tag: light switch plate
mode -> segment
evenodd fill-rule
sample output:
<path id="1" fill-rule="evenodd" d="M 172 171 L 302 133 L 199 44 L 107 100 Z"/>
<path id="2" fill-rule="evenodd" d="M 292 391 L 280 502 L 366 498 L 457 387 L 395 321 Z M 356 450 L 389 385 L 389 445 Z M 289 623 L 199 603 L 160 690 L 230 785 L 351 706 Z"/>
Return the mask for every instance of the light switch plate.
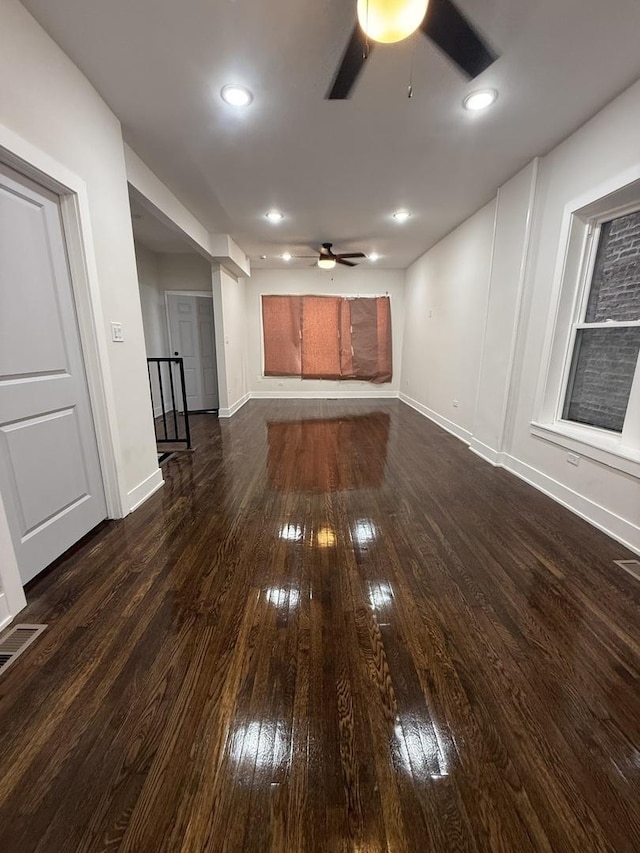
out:
<path id="1" fill-rule="evenodd" d="M 111 321 L 112 339 L 113 342 L 124 342 L 123 327 L 121 323 Z"/>

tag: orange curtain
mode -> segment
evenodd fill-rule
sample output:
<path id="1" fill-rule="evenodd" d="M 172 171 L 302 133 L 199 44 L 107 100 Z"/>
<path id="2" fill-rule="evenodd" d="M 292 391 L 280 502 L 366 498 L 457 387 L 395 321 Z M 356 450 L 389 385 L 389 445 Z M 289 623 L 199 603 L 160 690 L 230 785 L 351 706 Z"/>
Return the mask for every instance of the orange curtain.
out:
<path id="1" fill-rule="evenodd" d="M 354 298 L 311 296 L 262 296 L 265 372 L 266 376 L 298 376 L 309 379 L 357 379 L 381 383 L 392 381 L 392 343 L 390 297 Z"/>

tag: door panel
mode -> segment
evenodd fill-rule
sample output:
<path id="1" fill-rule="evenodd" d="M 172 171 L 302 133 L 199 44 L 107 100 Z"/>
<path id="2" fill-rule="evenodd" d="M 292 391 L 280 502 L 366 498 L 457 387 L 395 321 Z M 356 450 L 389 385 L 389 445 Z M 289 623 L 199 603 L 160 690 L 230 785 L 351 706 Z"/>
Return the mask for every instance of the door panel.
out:
<path id="1" fill-rule="evenodd" d="M 188 410 L 193 411 L 218 408 L 217 369 L 215 355 L 215 337 L 213 317 L 213 298 L 201 296 L 168 294 L 167 298 L 170 336 L 172 353 L 178 352 L 184 360 L 185 381 Z"/>
<path id="2" fill-rule="evenodd" d="M 7 453 L 12 469 L 18 513 L 21 521 L 20 537 L 34 532 L 41 525 L 50 521 L 58 513 L 66 510 L 73 504 L 85 498 L 89 492 L 75 407 L 1 427 L 5 440 Z M 38 488 L 31 488 L 34 483 L 40 484 Z"/>
<path id="3" fill-rule="evenodd" d="M 188 410 L 192 411 L 202 409 L 202 399 L 201 382 L 196 343 L 197 335 L 195 297 L 188 295 L 180 296 L 168 294 L 169 328 L 172 354 L 177 352 L 184 361 L 185 384 Z M 179 406 L 182 400 L 177 400 Z"/>
<path id="4" fill-rule="evenodd" d="M 0 166 L 0 485 L 22 578 L 25 583 L 107 516 L 101 474 L 57 197 L 6 167 Z"/>

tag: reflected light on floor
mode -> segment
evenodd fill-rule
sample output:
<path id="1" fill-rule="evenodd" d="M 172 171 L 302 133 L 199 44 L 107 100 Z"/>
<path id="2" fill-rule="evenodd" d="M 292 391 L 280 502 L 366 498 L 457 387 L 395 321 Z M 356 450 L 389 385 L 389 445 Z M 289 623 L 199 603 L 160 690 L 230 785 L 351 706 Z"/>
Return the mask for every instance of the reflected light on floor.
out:
<path id="1" fill-rule="evenodd" d="M 323 548 L 335 546 L 336 538 L 335 533 L 331 527 L 326 526 L 326 527 L 319 528 L 316 534 L 316 542 L 318 546 Z"/>
<path id="2" fill-rule="evenodd" d="M 268 587 L 265 592 L 265 596 L 268 602 L 279 609 L 293 608 L 297 607 L 299 600 L 299 592 L 297 588 L 293 587 L 289 589 L 278 587 Z"/>
<path id="3" fill-rule="evenodd" d="M 377 528 L 371 519 L 358 519 L 355 523 L 351 530 L 352 541 L 359 546 L 366 546 L 377 539 Z"/>
<path id="4" fill-rule="evenodd" d="M 280 538 L 288 541 L 301 542 L 303 541 L 303 530 L 300 525 L 289 524 L 281 526 L 279 533 Z"/>
<path id="5" fill-rule="evenodd" d="M 284 733 L 284 723 L 272 721 L 253 721 L 245 725 L 240 726 L 234 731 L 230 748 L 232 760 L 239 765 L 258 768 L 271 766 L 275 769 L 280 767 L 287 759 L 288 755 L 287 740 Z"/>
<path id="6" fill-rule="evenodd" d="M 369 589 L 369 599 L 371 606 L 374 610 L 383 610 L 393 603 L 394 594 L 390 583 L 386 582 L 381 582 L 375 585 L 371 585 Z"/>
<path id="7" fill-rule="evenodd" d="M 399 745 L 399 755 L 403 771 L 412 777 L 421 778 L 429 777 L 436 780 L 449 775 L 447 760 L 441 739 L 438 735 L 436 725 L 422 726 L 415 718 L 407 725 L 403 726 L 399 719 L 394 728 L 394 733 Z"/>

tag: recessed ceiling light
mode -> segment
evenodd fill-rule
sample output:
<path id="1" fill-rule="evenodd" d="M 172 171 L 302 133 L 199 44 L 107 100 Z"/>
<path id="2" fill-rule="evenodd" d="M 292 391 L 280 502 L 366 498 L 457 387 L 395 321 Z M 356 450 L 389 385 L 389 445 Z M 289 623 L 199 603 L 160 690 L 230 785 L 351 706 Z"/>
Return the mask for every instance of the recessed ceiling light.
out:
<path id="1" fill-rule="evenodd" d="M 283 214 L 279 211 L 275 210 L 271 210 L 265 214 L 266 218 L 271 222 L 276 223 L 280 222 L 283 218 Z"/>
<path id="2" fill-rule="evenodd" d="M 282 259 L 286 261 L 290 261 L 292 258 L 292 257 L 291 253 L 287 252 L 286 252 L 281 255 Z"/>
<path id="3" fill-rule="evenodd" d="M 246 88 L 242 86 L 234 84 L 228 84 L 222 87 L 220 94 L 223 100 L 228 104 L 234 106 L 241 107 L 249 105 L 253 99 L 252 93 Z"/>
<path id="4" fill-rule="evenodd" d="M 485 90 L 478 90 L 467 95 L 463 101 L 463 105 L 466 110 L 473 111 L 477 111 L 485 109 L 494 103 L 498 96 L 497 90 L 491 89 L 487 89 Z"/>
<path id="5" fill-rule="evenodd" d="M 375 262 L 380 258 L 379 254 L 375 252 L 373 252 L 368 255 L 368 260 Z"/>
<path id="6" fill-rule="evenodd" d="M 393 213 L 393 217 L 399 222 L 405 222 L 412 215 L 406 210 L 399 210 Z"/>

